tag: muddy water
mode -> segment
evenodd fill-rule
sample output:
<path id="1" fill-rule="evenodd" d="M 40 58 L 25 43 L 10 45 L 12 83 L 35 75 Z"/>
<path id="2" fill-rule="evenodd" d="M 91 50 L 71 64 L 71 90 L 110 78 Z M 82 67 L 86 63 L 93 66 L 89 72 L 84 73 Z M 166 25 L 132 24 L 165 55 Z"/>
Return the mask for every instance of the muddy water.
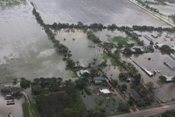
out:
<path id="1" fill-rule="evenodd" d="M 39 26 L 34 17 L 32 14 L 32 10 L 31 6 L 27 4 L 28 5 L 22 5 L 16 6 L 12 8 L 6 8 L 5 10 L 1 10 L 0 25 L 1 26 L 0 31 L 0 69 L 0 73 L 1 81 L 6 81 L 14 77 L 24 77 L 28 79 L 32 79 L 36 77 L 51 77 L 55 76 L 55 77 L 59 76 L 70 77 L 70 76 L 69 72 L 65 71 L 65 64 L 62 60 L 62 56 L 57 55 L 55 51 L 55 48 L 53 48 L 53 44 L 48 40 L 47 36 L 40 26 Z"/>
<path id="2" fill-rule="evenodd" d="M 101 59 L 101 55 L 103 52 L 104 51 L 91 41 L 86 38 L 86 34 L 83 32 L 79 30 L 75 30 L 75 32 L 67 32 L 64 30 L 57 32 L 56 39 L 57 39 L 63 44 L 68 47 L 71 52 L 72 56 L 71 57 L 75 62 L 78 61 L 80 62 L 80 65 L 84 66 L 88 66 L 89 63 L 92 63 L 94 58 L 98 59 L 97 62 L 97 63 L 101 63 L 103 60 Z M 66 40 L 63 39 L 65 38 Z"/>
<path id="3" fill-rule="evenodd" d="M 73 0 L 75 1 L 69 0 L 56 0 L 58 1 L 52 0 L 45 0 L 41 2 L 40 0 L 31 0 L 35 5 L 37 9 L 40 13 L 46 23 L 52 24 L 53 22 L 72 23 L 76 23 L 79 21 L 89 24 L 90 23 L 97 23 L 108 24 L 115 23 L 120 26 L 125 25 L 129 26 L 136 25 L 143 25 L 162 26 L 167 26 L 167 25 L 156 18 L 155 18 L 143 10 L 133 4 L 127 0 L 107 0 L 109 1 L 103 0 Z"/>
<path id="4" fill-rule="evenodd" d="M 170 4 L 172 5 L 150 5 L 150 6 L 159 10 L 159 12 L 163 14 L 169 16 L 167 15 L 171 15 L 175 14 L 175 4 Z"/>

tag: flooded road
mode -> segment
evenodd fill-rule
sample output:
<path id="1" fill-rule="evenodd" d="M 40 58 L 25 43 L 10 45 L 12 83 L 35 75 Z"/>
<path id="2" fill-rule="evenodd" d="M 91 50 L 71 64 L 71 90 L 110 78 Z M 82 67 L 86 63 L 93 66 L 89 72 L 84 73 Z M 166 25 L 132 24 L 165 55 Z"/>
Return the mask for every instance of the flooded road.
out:
<path id="1" fill-rule="evenodd" d="M 7 100 L 5 100 L 3 96 L 2 97 L 0 93 L 0 117 L 7 117 L 10 112 L 13 116 L 14 117 L 23 117 L 22 104 L 24 101 L 24 99 L 23 98 L 19 100 L 15 99 L 15 101 L 14 99 L 15 105 L 6 105 Z"/>
<path id="2" fill-rule="evenodd" d="M 70 23 L 76 23 L 80 21 L 87 24 L 94 23 L 100 23 L 105 24 L 105 25 L 114 23 L 119 26 L 126 25 L 126 26 L 139 25 L 160 26 L 167 26 L 166 24 L 156 18 L 152 16 L 148 13 L 131 3 L 127 0 L 107 0 L 109 1 L 103 0 L 73 0 L 75 1 L 69 0 L 56 0 L 58 1 L 52 0 L 45 0 L 41 2 L 40 0 L 31 0 L 35 5 L 36 9 L 38 10 L 42 17 L 45 22 L 46 23 L 53 24 L 53 22 Z"/>

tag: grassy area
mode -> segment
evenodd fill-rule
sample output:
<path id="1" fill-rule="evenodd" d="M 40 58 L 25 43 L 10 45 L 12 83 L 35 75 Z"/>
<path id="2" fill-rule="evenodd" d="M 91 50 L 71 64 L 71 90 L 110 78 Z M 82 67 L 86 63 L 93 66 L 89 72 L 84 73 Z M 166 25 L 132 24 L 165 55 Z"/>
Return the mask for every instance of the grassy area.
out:
<path id="1" fill-rule="evenodd" d="M 29 110 L 28 112 L 28 108 L 26 100 L 25 101 L 22 105 L 23 113 L 23 117 L 30 117 Z"/>
<path id="2" fill-rule="evenodd" d="M 106 59 L 110 58 L 107 54 L 103 54 L 102 57 L 104 60 L 108 60 Z"/>
<path id="3" fill-rule="evenodd" d="M 43 89 L 41 92 L 41 94 L 46 95 L 44 94 L 49 94 L 50 93 L 49 89 Z"/>
<path id="4" fill-rule="evenodd" d="M 1 0 L 0 2 L 0 6 L 7 7 L 9 7 L 17 5 L 24 3 L 25 3 L 25 0 Z"/>
<path id="5" fill-rule="evenodd" d="M 75 99 L 77 100 L 72 103 L 74 104 L 76 108 L 81 109 L 86 109 L 86 105 L 84 104 L 82 99 L 80 95 L 80 92 L 76 92 L 78 93 L 77 96 L 79 96 Z"/>
<path id="6" fill-rule="evenodd" d="M 40 116 L 37 106 L 34 102 L 35 102 L 33 98 L 31 102 L 30 100 L 31 108 L 33 110 L 35 117 L 39 117 Z"/>
<path id="7" fill-rule="evenodd" d="M 111 63 L 113 66 L 117 66 L 121 63 L 116 62 L 113 58 L 110 58 Z"/>
<path id="8" fill-rule="evenodd" d="M 127 41 L 130 39 L 126 38 L 125 38 L 121 36 L 116 36 L 118 37 L 115 37 L 111 40 L 118 43 L 119 44 L 121 44 L 127 46 L 128 45 Z"/>

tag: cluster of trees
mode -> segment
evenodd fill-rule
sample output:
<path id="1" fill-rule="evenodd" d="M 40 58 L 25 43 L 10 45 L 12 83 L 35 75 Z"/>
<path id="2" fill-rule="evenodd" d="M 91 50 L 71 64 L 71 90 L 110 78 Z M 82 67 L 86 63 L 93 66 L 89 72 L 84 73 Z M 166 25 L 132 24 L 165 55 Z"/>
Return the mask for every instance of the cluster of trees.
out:
<path id="1" fill-rule="evenodd" d="M 159 13 L 159 11 L 155 8 L 151 7 L 147 4 L 145 4 L 147 3 L 142 1 L 144 0 L 137 0 L 141 5 L 145 7 L 145 8 L 157 13 Z"/>
<path id="2" fill-rule="evenodd" d="M 96 43 L 100 43 L 101 41 L 92 31 L 88 31 L 87 34 L 87 38 L 93 42 Z"/>
<path id="3" fill-rule="evenodd" d="M 52 77 L 54 78 L 44 78 L 40 77 L 42 78 L 35 78 L 32 83 L 32 94 L 37 95 L 39 95 L 43 90 L 47 89 L 51 92 L 55 92 L 60 91 L 60 85 L 62 81 L 62 78 L 58 77 L 59 78 Z"/>
<path id="4" fill-rule="evenodd" d="M 31 81 L 30 80 L 26 80 L 26 79 L 22 77 L 20 81 L 20 86 L 25 89 L 30 87 Z"/>
<path id="5" fill-rule="evenodd" d="M 163 27 L 165 28 L 160 27 L 146 26 L 141 26 L 133 25 L 132 29 L 134 30 L 141 31 L 163 31 L 174 32 L 175 31 L 175 27 L 172 28 L 168 27 Z"/>
<path id="6" fill-rule="evenodd" d="M 144 107 L 148 105 L 151 105 L 154 100 L 154 97 L 148 93 L 150 92 L 146 90 L 142 84 L 137 84 L 136 86 L 134 82 L 131 87 L 132 88 L 141 96 L 141 101 L 135 101 L 131 96 L 130 98 L 128 102 L 128 103 L 133 104 L 134 103 L 139 107 Z M 149 83 L 148 85 L 150 85 Z"/>
<path id="7" fill-rule="evenodd" d="M 175 110 L 168 110 L 160 114 L 161 117 L 174 117 L 175 113 Z"/>
<path id="8" fill-rule="evenodd" d="M 53 43 L 55 48 L 56 48 L 56 52 L 59 54 L 63 54 L 64 56 L 63 60 L 66 60 L 67 66 L 67 68 L 73 68 L 75 66 L 75 62 L 69 58 L 72 56 L 72 55 L 70 50 L 64 45 L 60 43 L 60 41 L 55 39 L 55 37 L 54 33 L 50 30 L 49 26 L 44 23 L 40 15 L 36 10 L 37 9 L 33 8 L 33 13 L 35 16 L 38 23 L 42 26 L 49 38 L 52 42 Z M 80 23 L 78 23 L 78 25 L 83 25 Z"/>
<path id="9" fill-rule="evenodd" d="M 174 51 L 167 45 L 162 45 L 164 46 L 160 47 L 160 49 L 163 53 L 170 54 Z"/>
<path id="10" fill-rule="evenodd" d="M 57 90 L 53 90 L 53 92 L 46 95 L 39 95 L 35 97 L 36 104 L 40 113 L 40 116 L 47 117 L 73 117 L 71 116 L 78 117 L 82 117 L 83 115 L 86 111 L 86 109 L 84 105 L 83 106 L 79 96 L 79 92 L 77 90 L 75 86 L 72 82 L 68 81 L 67 81 L 63 83 L 61 87 L 59 85 L 59 91 Z M 54 89 L 54 86 L 51 86 L 53 83 L 53 81 L 57 80 L 57 85 L 59 81 L 60 80 L 53 78 L 55 79 L 50 80 L 52 83 L 50 84 L 49 85 L 49 81 L 43 86 L 47 86 L 50 90 L 49 86 L 53 87 Z M 36 86 L 35 84 L 34 86 Z"/>

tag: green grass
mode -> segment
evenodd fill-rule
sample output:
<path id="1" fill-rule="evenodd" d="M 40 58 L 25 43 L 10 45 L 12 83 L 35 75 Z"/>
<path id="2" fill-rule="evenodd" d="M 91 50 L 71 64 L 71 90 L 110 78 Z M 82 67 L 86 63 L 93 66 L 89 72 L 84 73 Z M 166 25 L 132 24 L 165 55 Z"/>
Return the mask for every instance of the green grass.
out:
<path id="1" fill-rule="evenodd" d="M 33 98 L 31 102 L 30 100 L 31 108 L 33 110 L 35 117 L 40 117 L 40 116 L 37 106 L 34 102 L 35 102 Z"/>
<path id="2" fill-rule="evenodd" d="M 77 97 L 75 101 L 73 101 L 73 105 L 78 109 L 86 109 L 86 105 L 84 104 L 82 99 L 80 95 L 80 92 L 77 92 Z"/>
<path id="3" fill-rule="evenodd" d="M 26 100 L 25 101 L 22 105 L 23 113 L 23 117 L 30 117 L 29 110 L 28 112 L 28 108 Z"/>
<path id="4" fill-rule="evenodd" d="M 0 6 L 6 7 L 10 7 L 24 3 L 25 3 L 25 0 L 1 0 L 0 2 Z"/>
<path id="5" fill-rule="evenodd" d="M 118 37 L 115 37 L 111 40 L 120 44 L 122 44 L 126 46 L 128 45 L 127 41 L 130 39 L 126 38 L 125 38 L 121 36 L 116 36 Z"/>
<path id="6" fill-rule="evenodd" d="M 44 94 L 49 94 L 50 93 L 49 89 L 43 89 L 41 92 L 41 94 L 46 95 Z"/>
<path id="7" fill-rule="evenodd" d="M 103 54 L 102 57 L 104 60 L 108 60 L 106 59 L 110 58 L 107 54 Z"/>

